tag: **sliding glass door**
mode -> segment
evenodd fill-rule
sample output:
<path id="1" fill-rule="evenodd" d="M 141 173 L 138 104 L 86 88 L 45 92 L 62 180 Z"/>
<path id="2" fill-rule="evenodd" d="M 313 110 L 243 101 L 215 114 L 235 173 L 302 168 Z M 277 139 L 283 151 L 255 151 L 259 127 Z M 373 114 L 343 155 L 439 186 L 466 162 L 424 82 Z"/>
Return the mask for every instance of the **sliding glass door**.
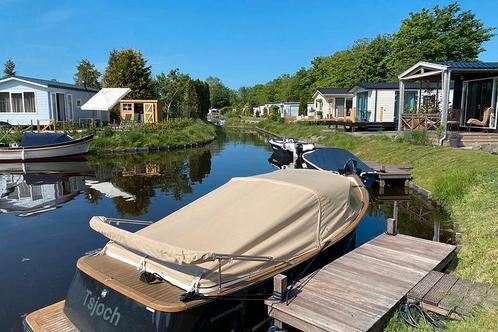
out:
<path id="1" fill-rule="evenodd" d="M 342 118 L 344 117 L 345 99 L 346 98 L 338 97 L 340 98 L 335 98 L 335 103 L 336 115 L 337 117 Z"/>
<path id="2" fill-rule="evenodd" d="M 357 112 L 356 117 L 361 121 L 368 121 L 368 92 L 360 92 L 358 93 L 357 94 L 357 103 L 356 101 Z"/>
<path id="3" fill-rule="evenodd" d="M 462 125 L 466 125 L 469 119 L 471 118 L 486 122 L 486 127 L 493 126 L 494 128 L 494 123 L 490 123 L 492 119 L 484 119 L 484 112 L 487 107 L 495 107 L 496 93 L 493 93 L 493 88 L 495 84 L 495 79 L 486 79 L 484 80 L 477 80 L 464 82 L 463 92 L 464 104 L 464 112 L 462 118 Z"/>

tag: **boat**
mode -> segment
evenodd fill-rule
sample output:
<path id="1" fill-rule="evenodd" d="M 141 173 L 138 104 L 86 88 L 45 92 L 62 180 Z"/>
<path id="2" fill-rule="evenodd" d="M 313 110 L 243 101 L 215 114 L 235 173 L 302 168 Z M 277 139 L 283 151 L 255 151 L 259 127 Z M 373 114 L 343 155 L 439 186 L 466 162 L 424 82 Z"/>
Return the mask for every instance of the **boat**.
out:
<path id="1" fill-rule="evenodd" d="M 24 132 L 20 143 L 13 143 L 9 145 L 0 146 L 0 162 L 45 161 L 59 159 L 83 159 L 88 152 L 89 146 L 93 139 L 92 135 L 83 137 L 75 140 L 65 133 L 40 133 Z"/>
<path id="2" fill-rule="evenodd" d="M 271 146 L 273 151 L 278 154 L 285 157 L 296 158 L 301 154 L 305 152 L 311 151 L 315 149 L 314 143 L 307 143 L 296 139 L 283 137 L 274 137 L 268 141 Z"/>
<path id="3" fill-rule="evenodd" d="M 375 170 L 366 164 L 359 158 L 349 151 L 341 148 L 321 148 L 304 153 L 302 157 L 303 161 L 307 164 L 309 168 L 320 170 L 329 171 L 340 174 L 351 173 L 357 174 L 362 180 L 366 187 L 371 187 L 375 180 Z"/>
<path id="4" fill-rule="evenodd" d="M 113 225 L 121 222 L 100 215 L 90 220 L 90 227 L 110 240 L 104 248 L 82 257 L 77 262 L 77 269 L 65 300 L 30 313 L 23 322 L 27 331 L 72 331 L 76 329 L 88 331 L 254 331 L 268 323 L 265 305 L 260 300 L 269 296 L 272 288 L 272 277 L 280 273 L 296 277 L 314 263 L 316 257 L 329 258 L 334 255 L 335 246 L 351 236 L 368 207 L 368 192 L 355 174 L 346 176 L 314 170 L 289 169 L 243 178 L 234 178 L 225 184 L 168 216 L 133 233 Z M 246 322 L 255 322 L 259 322 L 248 328 Z"/>

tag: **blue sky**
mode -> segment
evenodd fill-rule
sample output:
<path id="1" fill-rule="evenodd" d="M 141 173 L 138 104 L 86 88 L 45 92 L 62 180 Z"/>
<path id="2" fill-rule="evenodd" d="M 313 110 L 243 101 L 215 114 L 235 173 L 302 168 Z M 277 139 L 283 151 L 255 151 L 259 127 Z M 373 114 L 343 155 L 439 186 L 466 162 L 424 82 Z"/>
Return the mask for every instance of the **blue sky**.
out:
<path id="1" fill-rule="evenodd" d="M 276 0 L 148 1 L 60 1 L 0 0 L 0 26 L 3 30 L 0 51 L 0 62 L 4 63 L 8 57 L 14 60 L 18 74 L 48 79 L 54 78 L 66 82 L 72 82 L 76 64 L 83 58 L 89 58 L 102 72 L 105 68 L 110 49 L 131 47 L 142 51 L 152 68 L 154 74 L 177 67 L 194 77 L 203 79 L 211 75 L 220 77 L 229 87 L 236 88 L 265 82 L 283 73 L 293 73 L 303 66 L 307 67 L 315 56 L 327 55 L 350 46 L 355 39 L 374 36 L 380 33 L 391 33 L 397 31 L 401 20 L 411 12 L 437 4 L 444 5 L 450 1 L 401 1 L 397 0 L 375 1 Z M 498 26 L 497 4 L 495 0 L 484 1 L 461 1 L 462 8 L 473 10 L 487 26 Z M 498 61 L 498 36 L 484 45 L 487 51 L 481 54 L 481 61 Z"/>

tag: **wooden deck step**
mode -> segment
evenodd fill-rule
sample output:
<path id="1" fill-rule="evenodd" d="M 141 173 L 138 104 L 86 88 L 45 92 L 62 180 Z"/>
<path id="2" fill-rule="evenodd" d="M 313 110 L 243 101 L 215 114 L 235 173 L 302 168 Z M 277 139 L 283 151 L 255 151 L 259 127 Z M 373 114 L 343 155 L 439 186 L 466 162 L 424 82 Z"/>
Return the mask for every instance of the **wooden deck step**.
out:
<path id="1" fill-rule="evenodd" d="M 56 332 L 75 332 L 79 331 L 72 323 L 63 311 L 65 301 L 61 301 L 51 305 L 38 310 L 29 314 L 26 318 L 26 322 L 33 331 Z"/>
<path id="2" fill-rule="evenodd" d="M 394 236 L 383 234 L 329 264 L 317 272 L 301 280 L 295 296 L 288 304 L 270 299 L 266 301 L 270 317 L 304 331 L 377 331 L 381 329 L 389 315 L 403 297 L 416 285 L 434 270 L 442 269 L 454 255 L 455 246 L 402 235 Z"/>
<path id="3" fill-rule="evenodd" d="M 442 315 L 457 319 L 469 316 L 478 308 L 488 308 L 498 305 L 498 291 L 491 287 L 481 283 L 471 281 L 454 276 L 432 271 L 423 279 L 406 295 L 409 302 L 419 303 L 426 309 Z"/>

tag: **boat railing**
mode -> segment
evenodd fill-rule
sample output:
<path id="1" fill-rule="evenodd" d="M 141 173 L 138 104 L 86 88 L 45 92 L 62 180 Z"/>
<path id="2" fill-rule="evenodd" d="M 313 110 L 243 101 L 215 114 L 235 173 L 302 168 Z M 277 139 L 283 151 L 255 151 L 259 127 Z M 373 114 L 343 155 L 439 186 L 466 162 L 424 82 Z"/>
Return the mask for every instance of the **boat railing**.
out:
<path id="1" fill-rule="evenodd" d="M 234 260 L 247 261 L 272 262 L 283 263 L 287 263 L 289 260 L 280 259 L 276 259 L 270 256 L 241 255 L 221 254 L 215 254 L 215 258 L 218 262 L 218 292 L 221 293 L 222 285 L 222 262 L 225 260 L 230 261 Z"/>
<path id="2" fill-rule="evenodd" d="M 130 219 L 114 218 L 110 218 L 106 217 L 104 221 L 105 222 L 109 224 L 111 224 L 113 223 L 117 225 L 122 224 L 145 225 L 150 225 L 154 223 L 153 221 L 146 221 Z"/>

